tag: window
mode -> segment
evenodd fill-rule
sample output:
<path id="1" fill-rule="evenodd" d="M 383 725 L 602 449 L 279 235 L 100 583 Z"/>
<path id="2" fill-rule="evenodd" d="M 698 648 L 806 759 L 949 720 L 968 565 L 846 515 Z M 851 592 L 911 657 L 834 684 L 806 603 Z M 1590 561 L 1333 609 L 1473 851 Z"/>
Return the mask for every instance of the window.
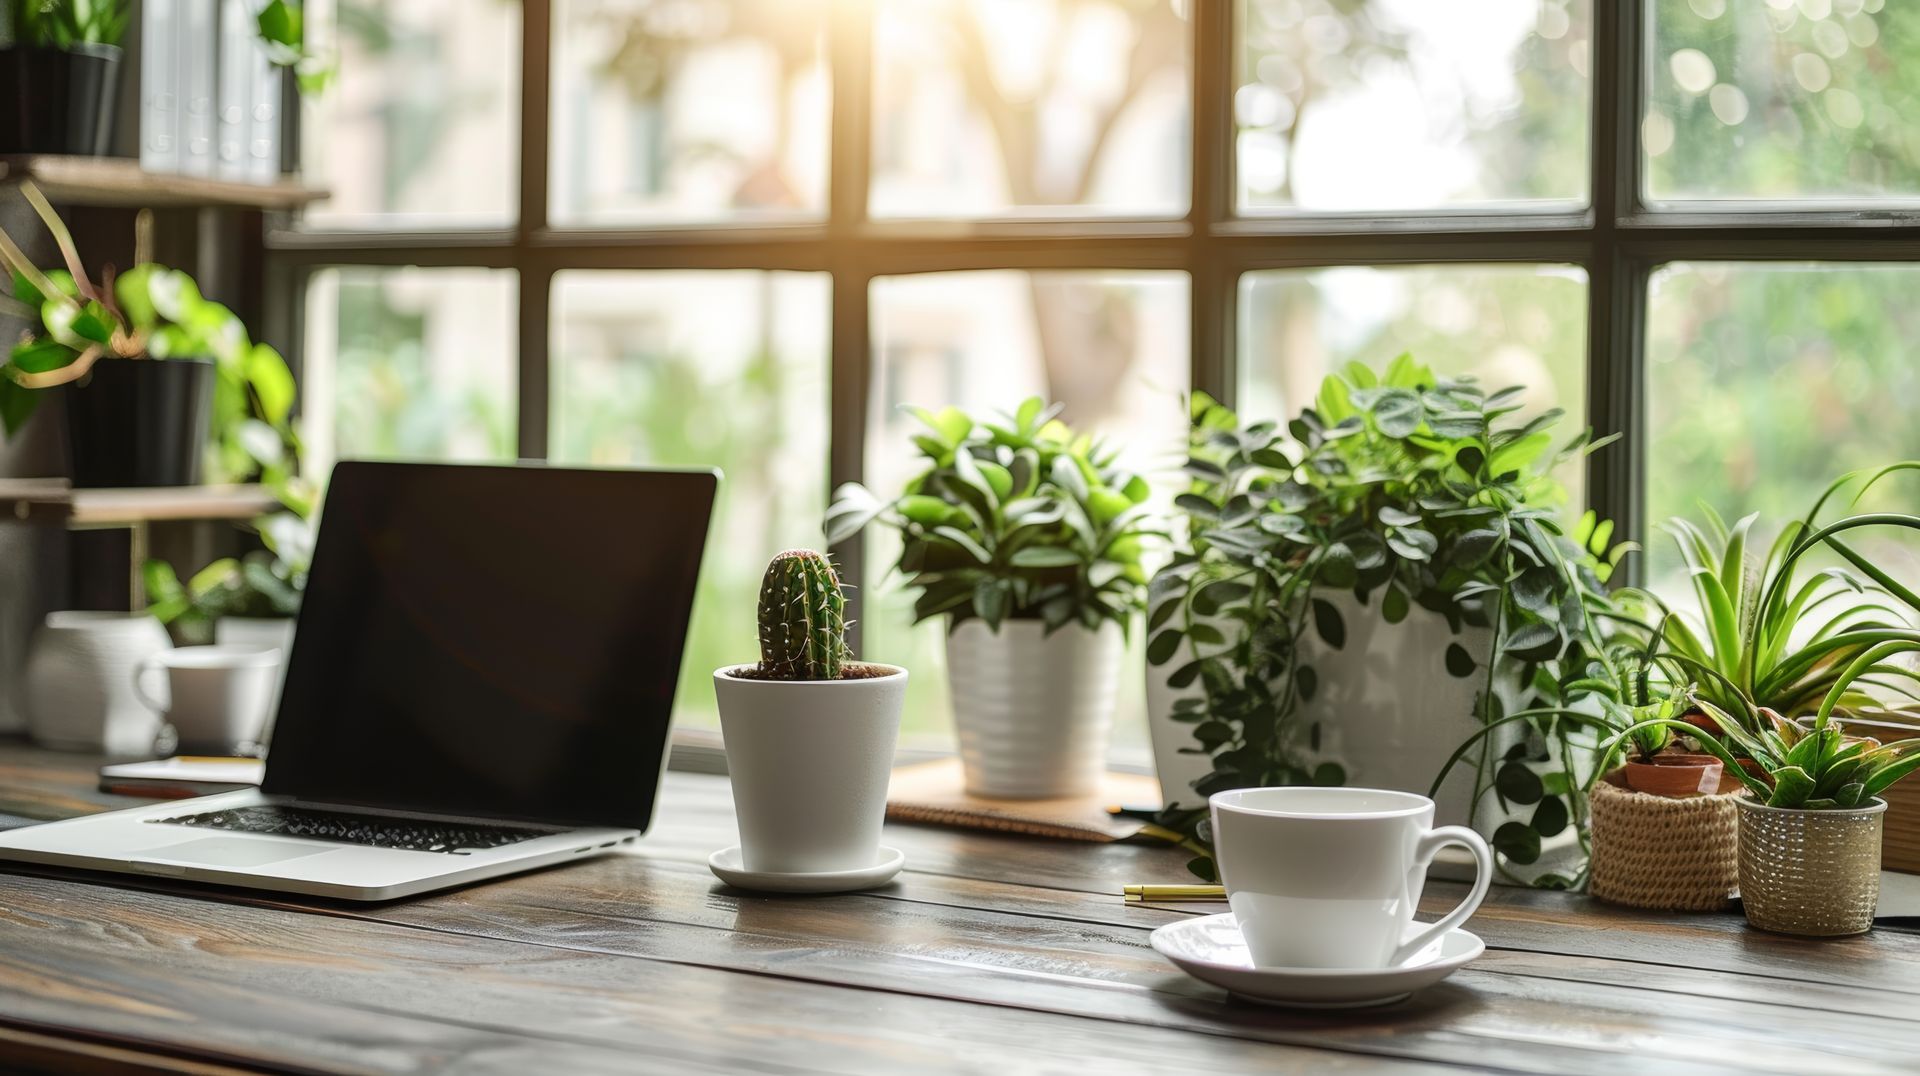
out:
<path id="1" fill-rule="evenodd" d="M 1653 551 L 1627 571 L 1643 579 L 1671 570 L 1647 525 L 1707 497 L 1728 513 L 1790 510 L 1837 471 L 1920 450 L 1910 428 L 1920 391 L 1910 353 L 1920 245 L 1920 12 L 1883 0 L 1505 0 L 1467 5 L 1385 0 L 533 0 L 481 4 L 315 1 L 310 15 L 341 51 L 342 77 L 306 114 L 307 169 L 335 199 L 270 231 L 272 279 L 305 291 L 280 305 L 303 316 L 307 425 L 315 455 L 380 454 L 720 465 L 732 476 L 711 552 L 681 711 L 707 721 L 706 671 L 752 646 L 743 620 L 753 579 L 775 547 L 817 541 L 818 514 L 835 482 L 899 482 L 902 402 L 998 407 L 1042 391 L 1166 480 L 1180 453 L 1181 395 L 1195 386 L 1266 417 L 1291 411 L 1328 367 L 1412 351 L 1441 369 L 1530 386 L 1528 404 L 1625 437 L 1565 476 L 1572 490 Z M 838 549 L 870 655 L 916 665 L 908 741 L 946 734 L 936 631 L 907 631 L 883 538 Z M 1118 743 L 1138 747 L 1141 733 L 1123 714 Z"/>

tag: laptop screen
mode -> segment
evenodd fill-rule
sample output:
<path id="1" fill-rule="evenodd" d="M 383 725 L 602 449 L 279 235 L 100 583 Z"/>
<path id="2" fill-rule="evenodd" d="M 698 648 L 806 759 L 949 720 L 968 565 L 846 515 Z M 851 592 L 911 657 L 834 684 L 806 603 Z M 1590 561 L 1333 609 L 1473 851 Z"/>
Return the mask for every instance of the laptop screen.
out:
<path id="1" fill-rule="evenodd" d="M 711 473 L 570 470 L 544 467 L 342 463 L 333 472 L 274 735 L 263 791 L 316 801 L 559 824 L 645 828 L 651 815 L 717 478 Z"/>

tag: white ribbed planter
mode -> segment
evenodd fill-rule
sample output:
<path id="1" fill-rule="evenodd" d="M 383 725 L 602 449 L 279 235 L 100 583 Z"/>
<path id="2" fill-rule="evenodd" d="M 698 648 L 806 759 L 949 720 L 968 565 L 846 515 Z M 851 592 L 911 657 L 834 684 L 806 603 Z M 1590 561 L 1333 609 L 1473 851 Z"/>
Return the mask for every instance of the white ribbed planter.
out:
<path id="1" fill-rule="evenodd" d="M 1096 790 L 1105 767 L 1107 745 L 1115 708 L 1124 646 L 1119 624 L 1105 621 L 1097 632 L 1072 624 L 1047 635 L 1041 621 L 1006 620 L 996 634 L 978 619 L 967 619 L 948 633 L 946 646 L 950 694 L 968 793 L 993 798 L 1054 798 L 1087 795 Z"/>
<path id="2" fill-rule="evenodd" d="M 27 716 L 31 735 L 40 745 L 65 750 L 102 751 L 112 755 L 150 755 L 161 720 L 135 693 L 133 677 L 141 662 L 172 647 L 163 625 L 147 614 L 57 610 L 49 614 L 34 639 L 25 671 Z"/>

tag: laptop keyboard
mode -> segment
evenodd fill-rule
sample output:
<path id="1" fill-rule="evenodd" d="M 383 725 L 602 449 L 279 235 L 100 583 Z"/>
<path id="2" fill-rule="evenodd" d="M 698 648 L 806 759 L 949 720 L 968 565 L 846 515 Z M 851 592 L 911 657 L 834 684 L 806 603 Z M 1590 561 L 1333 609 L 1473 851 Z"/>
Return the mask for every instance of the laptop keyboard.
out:
<path id="1" fill-rule="evenodd" d="M 288 836 L 367 846 L 452 854 L 468 854 L 474 850 L 489 850 L 561 831 L 517 826 L 482 824 L 452 824 L 302 807 L 260 805 L 150 820 L 155 822 L 222 831 Z"/>

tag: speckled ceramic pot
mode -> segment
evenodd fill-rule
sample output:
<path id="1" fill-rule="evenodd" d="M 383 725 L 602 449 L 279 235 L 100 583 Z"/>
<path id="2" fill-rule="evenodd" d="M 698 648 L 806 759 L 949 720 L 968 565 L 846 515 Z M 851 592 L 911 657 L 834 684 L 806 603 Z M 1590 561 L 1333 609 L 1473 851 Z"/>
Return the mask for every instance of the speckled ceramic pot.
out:
<path id="1" fill-rule="evenodd" d="M 1739 802 L 1739 877 L 1745 914 L 1752 926 L 1779 933 L 1821 937 L 1856 935 L 1871 929 L 1878 902 L 1883 824 L 1887 803 L 1877 799 L 1869 806 L 1848 810 L 1810 810 L 1775 808 L 1744 799 Z"/>

